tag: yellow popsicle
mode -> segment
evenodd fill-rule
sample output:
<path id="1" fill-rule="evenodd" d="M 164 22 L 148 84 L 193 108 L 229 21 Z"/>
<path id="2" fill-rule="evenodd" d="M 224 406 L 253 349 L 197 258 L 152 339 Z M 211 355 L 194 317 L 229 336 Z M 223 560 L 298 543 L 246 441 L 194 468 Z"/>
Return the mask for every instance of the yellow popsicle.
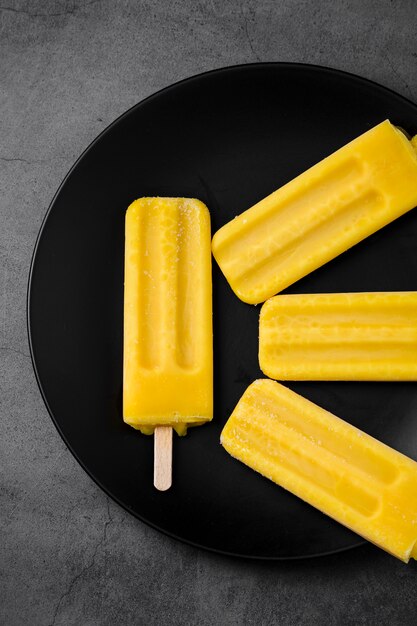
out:
<path id="1" fill-rule="evenodd" d="M 126 215 L 124 334 L 124 362 L 123 411 L 124 421 L 145 434 L 152 434 L 156 426 L 171 426 L 180 435 L 185 435 L 188 426 L 201 424 L 213 418 L 211 261 L 209 212 L 203 203 L 193 198 L 140 198 L 131 204 Z"/>
<path id="2" fill-rule="evenodd" d="M 405 562 L 411 557 L 417 560 L 417 463 L 276 382 L 269 380 L 257 380 L 248 387 L 222 431 L 221 443 L 231 455 L 362 536 Z"/>
<path id="3" fill-rule="evenodd" d="M 262 372 L 271 378 L 283 380 L 417 380 L 417 292 L 389 292 L 385 293 L 354 293 L 295 295 L 279 295 L 268 300 L 262 307 L 260 315 L 259 338 L 259 361 Z"/>
<path id="4" fill-rule="evenodd" d="M 410 140 L 387 120 L 357 138 L 276 191 L 225 225 L 215 234 L 212 244 L 213 254 L 235 294 L 245 302 L 255 304 L 264 301 L 324 264 L 417 205 L 417 139 Z"/>

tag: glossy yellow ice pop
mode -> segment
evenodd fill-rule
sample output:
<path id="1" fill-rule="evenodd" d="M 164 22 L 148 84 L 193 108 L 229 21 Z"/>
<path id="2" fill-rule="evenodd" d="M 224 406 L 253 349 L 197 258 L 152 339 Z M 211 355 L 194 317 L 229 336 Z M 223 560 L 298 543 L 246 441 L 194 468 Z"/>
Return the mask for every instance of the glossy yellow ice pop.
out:
<path id="1" fill-rule="evenodd" d="M 248 387 L 222 431 L 221 443 L 231 455 L 362 536 L 405 562 L 411 557 L 417 560 L 417 463 L 276 382 L 269 380 L 257 380 Z"/>
<path id="2" fill-rule="evenodd" d="M 158 197 L 137 199 L 129 208 L 126 215 L 124 329 L 124 364 L 123 411 L 124 421 L 145 434 L 152 434 L 156 426 L 171 426 L 180 435 L 186 434 L 187 426 L 202 424 L 212 419 L 213 410 L 212 355 L 212 322 L 210 224 L 209 212 L 203 203 L 195 199 Z"/>
<path id="3" fill-rule="evenodd" d="M 267 301 L 262 307 L 260 315 L 259 346 L 259 361 L 261 369 L 268 377 L 283 380 L 417 380 L 417 292 L 389 292 L 385 293 L 348 293 L 297 295 L 279 295 Z"/>
<path id="4" fill-rule="evenodd" d="M 273 193 L 222 227 L 214 236 L 212 246 L 214 256 L 236 295 L 245 302 L 255 304 L 264 301 L 327 262 L 417 205 L 417 139 L 410 140 L 387 120 L 363 134 Z"/>

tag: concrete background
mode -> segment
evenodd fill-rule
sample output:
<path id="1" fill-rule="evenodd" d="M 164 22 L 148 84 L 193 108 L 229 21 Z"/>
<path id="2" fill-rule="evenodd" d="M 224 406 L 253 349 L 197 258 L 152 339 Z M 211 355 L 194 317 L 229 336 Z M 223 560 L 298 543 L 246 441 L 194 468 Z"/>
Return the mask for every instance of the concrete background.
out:
<path id="1" fill-rule="evenodd" d="M 417 563 L 406 566 L 369 545 L 338 556 L 291 563 L 245 562 L 217 556 L 177 543 L 136 521 L 105 496 L 77 464 L 58 435 L 44 407 L 33 374 L 26 337 L 25 301 L 28 270 L 35 238 L 48 205 L 61 180 L 80 152 L 117 116 L 144 97 L 173 82 L 202 71 L 233 64 L 256 61 L 297 61 L 329 65 L 374 79 L 417 101 L 417 14 L 415 1 L 270 0 L 234 2 L 219 0 L 196 1 L 0 0 L 0 290 L 0 624 L 11 626 L 19 624 L 42 625 L 186 624 L 201 626 L 215 624 L 345 625 L 376 624 L 393 626 L 415 623 Z"/>

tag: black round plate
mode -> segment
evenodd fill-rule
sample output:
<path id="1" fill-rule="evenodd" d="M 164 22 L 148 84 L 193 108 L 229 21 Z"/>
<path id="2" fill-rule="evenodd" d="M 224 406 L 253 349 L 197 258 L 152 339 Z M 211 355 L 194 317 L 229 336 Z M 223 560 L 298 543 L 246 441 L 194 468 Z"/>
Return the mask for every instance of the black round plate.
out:
<path id="1" fill-rule="evenodd" d="M 54 198 L 40 233 L 33 257 L 28 296 L 28 320 L 32 358 L 43 398 L 63 439 L 87 472 L 112 498 L 143 521 L 176 538 L 212 550 L 240 556 L 277 559 L 318 555 L 343 550 L 362 543 L 359 537 L 230 457 L 219 445 L 220 430 L 249 383 L 262 375 L 257 360 L 259 307 L 246 305 L 235 297 L 215 263 L 213 267 L 214 299 L 215 409 L 213 423 L 192 430 L 187 437 L 174 439 L 173 488 L 161 494 L 152 487 L 153 441 L 122 423 L 122 346 L 124 214 L 129 203 L 141 196 L 186 196 L 200 198 L 210 208 L 213 232 L 239 213 L 350 140 L 387 118 L 411 133 L 417 133 L 417 106 L 387 89 L 353 75 L 315 66 L 288 64 L 255 64 L 218 70 L 188 79 L 151 96 L 124 114 L 97 138 L 72 168 Z M 395 290 L 417 290 L 417 212 L 411 212 L 291 287 L 287 293 Z M 417 385 L 412 383 L 295 383 L 288 386 L 411 457 L 417 458 Z"/>

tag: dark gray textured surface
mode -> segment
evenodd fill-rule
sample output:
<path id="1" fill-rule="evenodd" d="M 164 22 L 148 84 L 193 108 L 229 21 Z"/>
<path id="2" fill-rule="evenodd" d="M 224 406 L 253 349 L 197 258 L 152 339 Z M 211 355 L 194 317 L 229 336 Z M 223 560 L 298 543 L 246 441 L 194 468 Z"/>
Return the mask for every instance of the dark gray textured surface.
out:
<path id="1" fill-rule="evenodd" d="M 47 414 L 36 385 L 28 352 L 25 321 L 25 299 L 29 262 L 38 229 L 54 191 L 77 156 L 101 130 L 126 109 L 153 92 L 177 80 L 208 69 L 257 60 L 313 62 L 359 73 L 417 100 L 416 47 L 417 14 L 414 0 L 393 2 L 373 0 L 224 2 L 220 0 L 155 2 L 97 0 L 0 0 L 0 274 L 1 278 L 0 327 L 0 624 L 39 624 L 109 625 L 119 624 L 228 624 L 333 625 L 382 624 L 391 626 L 415 623 L 417 564 L 405 565 L 369 546 L 332 557 L 289 563 L 244 562 L 209 554 L 175 542 L 133 519 L 105 496 L 78 465 L 66 449 Z"/>

